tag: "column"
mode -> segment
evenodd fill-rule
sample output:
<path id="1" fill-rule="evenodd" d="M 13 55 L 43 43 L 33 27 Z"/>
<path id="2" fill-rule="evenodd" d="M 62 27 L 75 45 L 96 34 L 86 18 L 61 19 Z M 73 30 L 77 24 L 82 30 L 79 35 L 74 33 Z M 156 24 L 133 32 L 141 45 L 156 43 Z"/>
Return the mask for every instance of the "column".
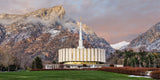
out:
<path id="1" fill-rule="evenodd" d="M 60 62 L 62 62 L 62 49 L 60 49 Z"/>
<path id="2" fill-rule="evenodd" d="M 69 51 L 67 47 L 65 53 L 66 51 L 66 61 L 69 61 L 69 56 L 68 58 Z"/>
<path id="3" fill-rule="evenodd" d="M 79 49 L 77 49 L 77 61 L 79 61 Z"/>
<path id="4" fill-rule="evenodd" d="M 68 53 L 69 59 L 67 60 L 72 61 L 72 52 L 71 54 L 69 50 L 68 49 L 69 55 Z"/>
<path id="5" fill-rule="evenodd" d="M 80 61 L 83 61 L 83 49 L 80 49 Z"/>
<path id="6" fill-rule="evenodd" d="M 63 53 L 63 61 L 62 62 L 66 61 L 65 60 L 65 49 L 61 49 L 63 50 L 62 55 Z"/>
<path id="7" fill-rule="evenodd" d="M 98 58 L 99 56 L 98 61 L 101 61 L 101 56 L 100 49 L 98 49 Z"/>
<path id="8" fill-rule="evenodd" d="M 74 47 L 72 50 L 73 57 L 73 61 L 75 61 L 76 60 L 75 49 Z"/>
<path id="9" fill-rule="evenodd" d="M 94 61 L 94 50 L 95 49 L 91 48 L 91 61 Z"/>
<path id="10" fill-rule="evenodd" d="M 86 49 L 84 47 L 84 54 L 83 58 L 84 56 L 84 61 L 87 61 L 86 56 Z"/>
<path id="11" fill-rule="evenodd" d="M 62 53 L 62 49 L 60 49 L 60 62 L 62 62 L 62 57 L 63 59 Z"/>
<path id="12" fill-rule="evenodd" d="M 103 62 L 103 49 L 99 49 L 101 50 L 101 62 Z"/>
<path id="13" fill-rule="evenodd" d="M 63 48 L 61 52 L 63 53 L 61 53 L 62 55 L 62 63 L 63 61 L 63 56 L 64 58 L 63 52 Z"/>
<path id="14" fill-rule="evenodd" d="M 95 61 L 98 61 L 98 57 L 97 54 L 98 56 L 97 52 L 97 48 L 95 48 Z"/>
<path id="15" fill-rule="evenodd" d="M 88 61 L 92 61 L 90 59 L 90 48 L 86 49 L 88 50 Z"/>
<path id="16" fill-rule="evenodd" d="M 105 64 L 106 60 L 106 51 L 107 50 L 103 49 L 103 52 L 104 56 L 103 54 L 104 59 L 103 57 L 104 61 L 103 61 Z"/>

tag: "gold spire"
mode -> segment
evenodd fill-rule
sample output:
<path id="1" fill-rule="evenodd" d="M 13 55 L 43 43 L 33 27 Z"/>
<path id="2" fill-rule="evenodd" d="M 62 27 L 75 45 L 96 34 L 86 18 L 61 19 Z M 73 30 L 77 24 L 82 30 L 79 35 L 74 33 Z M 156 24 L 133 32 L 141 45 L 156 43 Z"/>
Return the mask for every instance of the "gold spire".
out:
<path id="1" fill-rule="evenodd" d="M 82 21 L 82 17 L 80 17 L 80 23 Z"/>

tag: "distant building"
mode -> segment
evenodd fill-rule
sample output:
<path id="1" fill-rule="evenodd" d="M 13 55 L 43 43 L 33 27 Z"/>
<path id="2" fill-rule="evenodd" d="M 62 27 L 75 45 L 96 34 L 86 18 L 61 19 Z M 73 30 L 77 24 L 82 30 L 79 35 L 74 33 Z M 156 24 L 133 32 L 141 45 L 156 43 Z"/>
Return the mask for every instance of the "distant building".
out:
<path id="1" fill-rule="evenodd" d="M 124 67 L 124 65 L 115 64 L 114 67 Z"/>

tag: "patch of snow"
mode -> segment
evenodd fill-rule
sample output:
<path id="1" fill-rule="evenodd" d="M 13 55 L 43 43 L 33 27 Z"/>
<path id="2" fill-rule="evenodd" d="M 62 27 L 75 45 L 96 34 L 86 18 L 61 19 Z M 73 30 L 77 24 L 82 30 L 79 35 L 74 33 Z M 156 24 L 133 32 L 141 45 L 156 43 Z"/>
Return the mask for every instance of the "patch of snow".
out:
<path id="1" fill-rule="evenodd" d="M 7 32 L 6 35 L 12 34 L 11 33 L 11 32 Z"/>
<path id="2" fill-rule="evenodd" d="M 51 38 L 52 38 L 59 34 L 61 32 L 59 30 L 49 29 L 51 30 L 46 30 L 42 33 L 50 33 L 51 34 Z"/>
<path id="3" fill-rule="evenodd" d="M 63 36 L 61 39 L 61 42 L 64 42 L 66 40 L 67 36 Z"/>
<path id="4" fill-rule="evenodd" d="M 51 35 L 52 38 L 59 34 L 60 32 L 61 31 L 57 30 L 52 29 L 48 31 Z"/>
<path id="5" fill-rule="evenodd" d="M 146 74 L 148 76 L 150 76 L 151 72 L 154 72 L 152 71 L 147 71 Z"/>
<path id="6" fill-rule="evenodd" d="M 48 33 L 52 35 L 50 37 L 48 43 L 50 43 L 50 42 L 54 37 L 60 33 L 60 31 L 58 30 L 52 29 L 48 30 L 49 29 L 45 30 L 41 33 Z"/>
<path id="7" fill-rule="evenodd" d="M 118 50 L 121 49 L 121 48 L 126 46 L 130 44 L 130 43 L 126 41 L 123 41 L 115 44 L 111 44 L 111 47 Z"/>
<path id="8" fill-rule="evenodd" d="M 136 50 L 142 47 L 146 47 L 146 45 L 142 45 L 140 44 L 136 46 L 131 47 Z"/>
<path id="9" fill-rule="evenodd" d="M 146 78 L 150 78 L 152 77 L 146 76 L 140 76 L 132 75 L 127 76 L 130 77 L 141 77 Z"/>
<path id="10" fill-rule="evenodd" d="M 16 42 L 23 41 L 21 40 L 26 39 L 30 37 L 30 32 L 23 32 L 25 33 L 20 33 L 18 34 L 14 37 Z"/>
<path id="11" fill-rule="evenodd" d="M 148 45 L 146 49 L 149 51 L 151 51 L 155 49 L 158 50 L 160 50 L 159 46 L 160 48 L 160 43 L 159 45 L 160 41 L 160 40 L 156 40 L 156 41 Z"/>
<path id="12" fill-rule="evenodd" d="M 9 42 L 10 40 L 11 39 L 6 39 L 0 44 L 5 44 Z"/>
<path id="13" fill-rule="evenodd" d="M 15 42 L 18 42 L 23 40 L 24 39 L 28 39 L 29 38 L 31 33 L 29 32 L 21 32 L 23 33 L 19 33 L 12 35 L 3 41 L 2 44 L 5 44 L 11 40 L 15 40 Z"/>
<path id="14" fill-rule="evenodd" d="M 76 24 L 72 23 L 65 23 L 64 25 L 69 31 L 73 33 L 77 33 L 79 30 L 78 31 L 78 26 Z"/>
<path id="15" fill-rule="evenodd" d="M 127 48 L 129 46 L 127 45 L 123 46 L 118 50 L 123 50 Z"/>
<path id="16" fill-rule="evenodd" d="M 23 27 L 22 30 L 26 30 L 27 28 L 28 27 Z"/>

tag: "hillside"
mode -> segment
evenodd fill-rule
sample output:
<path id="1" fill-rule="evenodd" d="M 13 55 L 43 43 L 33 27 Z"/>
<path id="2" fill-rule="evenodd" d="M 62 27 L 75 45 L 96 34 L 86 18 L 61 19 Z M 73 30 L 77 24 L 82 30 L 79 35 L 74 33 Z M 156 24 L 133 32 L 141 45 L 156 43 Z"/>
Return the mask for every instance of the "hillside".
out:
<path id="1" fill-rule="evenodd" d="M 14 14 L 0 14 L 0 36 L 1 36 L 0 40 L 0 44 L 1 48 L 9 53 L 13 54 L 19 57 L 23 57 L 30 56 L 32 60 L 33 59 L 37 56 L 41 57 L 42 59 L 45 63 L 49 63 L 53 61 L 53 60 L 57 60 L 58 50 L 58 49 L 63 48 L 76 48 L 78 45 L 78 38 L 79 38 L 78 34 L 79 26 L 79 22 L 74 20 L 70 18 L 66 18 L 65 15 L 65 11 L 62 5 L 58 6 L 57 6 L 47 9 L 43 8 L 32 12 L 20 15 Z M 102 48 L 106 49 L 106 57 L 110 55 L 110 53 L 114 51 L 114 49 L 110 47 L 110 45 L 107 41 L 102 38 L 97 36 L 92 30 L 91 28 L 84 24 L 82 24 L 83 28 L 83 32 L 84 46 L 87 48 L 93 48 L 91 47 L 98 48 Z"/>
<path id="2" fill-rule="evenodd" d="M 133 40 L 131 41 L 129 47 L 128 45 L 128 49 L 132 49 L 136 51 L 144 50 L 145 51 L 150 51 L 148 52 L 153 51 L 159 52 L 160 50 L 159 46 L 160 48 L 160 23 L 158 23 L 152 27 L 144 33 L 143 33 Z"/>

